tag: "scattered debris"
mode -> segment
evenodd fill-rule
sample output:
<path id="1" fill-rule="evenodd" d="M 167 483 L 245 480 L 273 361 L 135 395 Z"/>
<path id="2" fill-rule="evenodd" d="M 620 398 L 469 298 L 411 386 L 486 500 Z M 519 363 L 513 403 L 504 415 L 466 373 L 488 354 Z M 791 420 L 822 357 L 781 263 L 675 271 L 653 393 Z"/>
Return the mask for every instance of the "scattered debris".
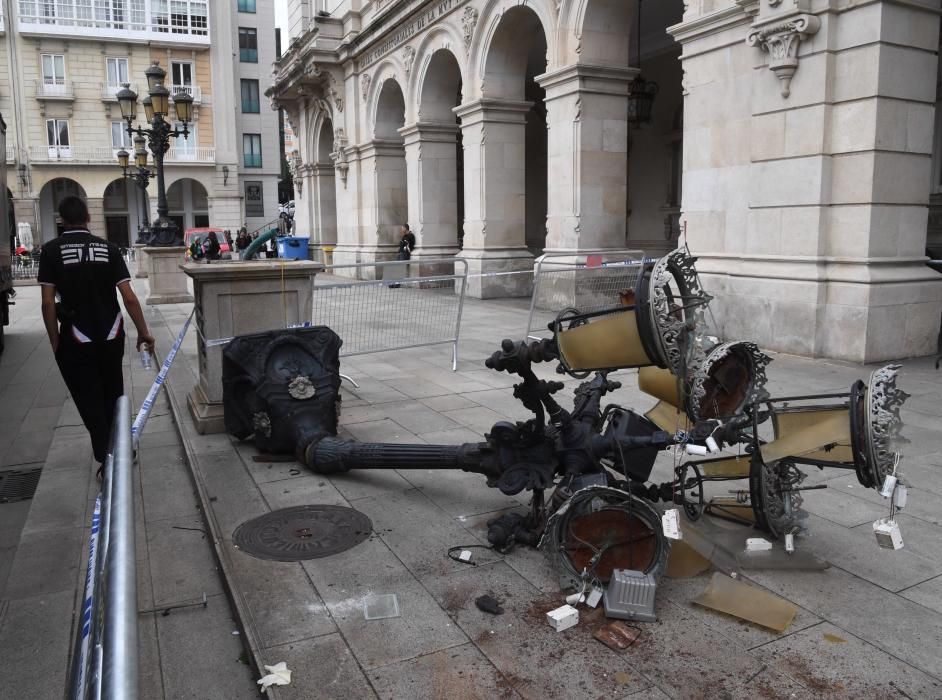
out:
<path id="1" fill-rule="evenodd" d="M 614 675 L 615 682 L 621 685 L 626 685 L 630 682 L 631 678 L 629 674 L 625 672 L 616 672 Z"/>
<path id="2" fill-rule="evenodd" d="M 629 625 L 619 620 L 614 620 L 594 631 L 594 638 L 613 650 L 618 652 L 626 650 L 636 642 L 639 637 L 641 632 L 640 628 Z"/>
<path id="3" fill-rule="evenodd" d="M 369 620 L 386 619 L 400 617 L 400 612 L 397 595 L 393 594 L 384 594 L 374 596 L 364 599 L 363 603 L 364 619 Z"/>
<path id="4" fill-rule="evenodd" d="M 612 579 L 604 595 L 605 616 L 615 618 L 649 622 L 656 622 L 654 607 L 657 584 L 654 575 L 641 572 L 623 569 L 616 569 L 613 573 Z"/>
<path id="5" fill-rule="evenodd" d="M 276 685 L 278 686 L 289 685 L 291 680 L 291 672 L 287 667 L 285 662 L 280 662 L 272 666 L 266 665 L 264 667 L 269 673 L 257 681 L 257 684 L 261 685 L 263 690 L 267 690 L 271 686 Z"/>
<path id="6" fill-rule="evenodd" d="M 458 559 L 465 562 L 470 562 L 472 558 L 472 551 L 465 549 L 460 552 Z"/>
<path id="7" fill-rule="evenodd" d="M 579 613 L 577 609 L 567 604 L 546 613 L 546 618 L 549 625 L 559 632 L 566 630 L 578 624 L 579 620 Z"/>
<path id="8" fill-rule="evenodd" d="M 899 525 L 893 516 L 879 519 L 873 523 L 873 529 L 879 546 L 886 549 L 898 550 L 904 546 Z"/>
<path id="9" fill-rule="evenodd" d="M 682 540 L 682 532 L 680 526 L 679 510 L 675 508 L 665 510 L 661 519 L 665 537 L 672 540 Z"/>
<path id="10" fill-rule="evenodd" d="M 594 609 L 602 599 L 604 593 L 603 589 L 595 585 L 586 600 L 587 606 Z"/>
<path id="11" fill-rule="evenodd" d="M 772 543 L 764 538 L 758 537 L 760 538 L 747 538 L 746 543 L 746 551 L 751 552 L 764 551 L 768 551 L 772 549 Z"/>
<path id="12" fill-rule="evenodd" d="M 846 639 L 834 634 L 830 633 L 824 633 L 823 636 L 824 640 L 833 643 L 838 644 L 847 643 Z"/>
<path id="13" fill-rule="evenodd" d="M 477 608 L 483 612 L 495 615 L 503 614 L 504 610 L 500 605 L 499 601 L 493 597 L 485 594 L 477 598 L 475 601 Z"/>
<path id="14" fill-rule="evenodd" d="M 791 624 L 798 610 L 796 605 L 778 596 L 766 591 L 746 584 L 718 572 L 713 575 L 707 588 L 693 603 L 742 619 L 781 633 Z"/>

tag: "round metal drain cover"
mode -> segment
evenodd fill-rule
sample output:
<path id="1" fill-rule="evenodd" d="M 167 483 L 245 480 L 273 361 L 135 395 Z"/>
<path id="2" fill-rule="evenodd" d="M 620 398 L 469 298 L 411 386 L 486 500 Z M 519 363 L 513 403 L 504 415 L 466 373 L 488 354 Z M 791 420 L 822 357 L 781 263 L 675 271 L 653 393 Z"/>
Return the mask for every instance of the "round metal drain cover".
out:
<path id="1" fill-rule="evenodd" d="M 277 510 L 241 524 L 233 534 L 234 543 L 240 550 L 258 558 L 276 561 L 298 561 L 326 557 L 349 549 L 367 539 L 372 531 L 372 522 L 365 514 L 351 508 L 329 505 L 308 505 Z"/>

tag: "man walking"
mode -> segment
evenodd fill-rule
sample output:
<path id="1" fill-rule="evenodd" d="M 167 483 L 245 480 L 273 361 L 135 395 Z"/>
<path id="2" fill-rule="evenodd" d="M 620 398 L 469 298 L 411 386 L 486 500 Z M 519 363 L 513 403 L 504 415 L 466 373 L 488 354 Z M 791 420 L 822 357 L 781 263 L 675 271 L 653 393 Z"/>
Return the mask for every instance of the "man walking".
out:
<path id="1" fill-rule="evenodd" d="M 86 203 L 81 197 L 69 196 L 60 202 L 59 213 L 64 225 L 64 234 L 42 246 L 38 276 L 42 289 L 42 315 L 57 364 L 91 438 L 95 459 L 102 465 L 106 459 L 116 401 L 123 393 L 124 322 L 117 299 L 116 289 L 120 292 L 125 307 L 137 330 L 137 349 L 152 348 L 154 343 L 136 295 L 132 289 L 130 275 L 117 246 L 91 234 L 88 229 L 90 219 Z"/>

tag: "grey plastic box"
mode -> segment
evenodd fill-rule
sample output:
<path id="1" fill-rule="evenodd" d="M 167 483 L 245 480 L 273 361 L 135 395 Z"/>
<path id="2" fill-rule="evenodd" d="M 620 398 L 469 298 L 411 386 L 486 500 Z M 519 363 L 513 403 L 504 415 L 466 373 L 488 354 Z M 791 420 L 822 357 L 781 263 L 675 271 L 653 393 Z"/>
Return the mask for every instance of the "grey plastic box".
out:
<path id="1" fill-rule="evenodd" d="M 615 569 L 603 598 L 606 617 L 645 622 L 656 622 L 655 608 L 656 582 L 653 576 L 639 571 Z"/>

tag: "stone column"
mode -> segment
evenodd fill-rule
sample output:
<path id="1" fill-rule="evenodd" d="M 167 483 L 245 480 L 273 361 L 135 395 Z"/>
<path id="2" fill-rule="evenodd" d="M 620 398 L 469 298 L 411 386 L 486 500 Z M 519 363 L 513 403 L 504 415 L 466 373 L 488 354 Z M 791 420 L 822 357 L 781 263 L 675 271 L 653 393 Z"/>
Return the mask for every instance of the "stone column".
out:
<path id="1" fill-rule="evenodd" d="M 708 23 L 693 4 L 672 34 L 685 45 L 684 213 L 690 242 L 707 290 L 716 295 L 714 311 L 725 337 L 751 339 L 770 348 L 867 363 L 934 352 L 942 306 L 942 280 L 924 264 L 939 32 L 938 10 L 913 3 L 873 2 L 816 14 L 810 0 L 785 3 L 738 3 Z"/>
<path id="2" fill-rule="evenodd" d="M 205 264 L 189 263 L 182 267 L 185 274 L 193 279 L 198 336 L 197 343 L 200 374 L 198 384 L 188 396 L 188 406 L 198 432 L 202 434 L 224 432 L 222 369 L 222 355 L 225 345 L 211 342 L 241 335 L 275 329 L 310 321 L 312 317 L 314 275 L 323 268 L 320 264 L 306 261 L 248 261 Z"/>
<path id="3" fill-rule="evenodd" d="M 454 108 L 460 119 L 464 144 L 465 200 L 464 248 L 458 256 L 466 260 L 471 274 L 530 270 L 534 259 L 525 244 L 525 194 L 526 190 L 525 139 L 526 116 L 531 106 L 531 102 L 489 99 L 485 98 Z M 472 277 L 469 282 L 467 294 L 480 298 L 528 296 L 532 285 L 532 277 L 524 274 L 487 277 Z"/>
<path id="4" fill-rule="evenodd" d="M 627 192 L 627 100 L 628 84 L 638 73 L 637 69 L 579 65 L 571 65 L 536 77 L 546 92 L 547 121 L 549 130 L 548 177 L 548 203 L 546 252 L 553 252 L 624 248 Z"/>
<path id="5" fill-rule="evenodd" d="M 457 162 L 456 148 L 458 128 L 457 124 L 420 122 L 403 128 L 398 132 L 404 136 L 409 186 L 409 222 L 417 240 L 417 247 L 413 254 L 413 258 L 422 272 L 447 272 L 448 265 L 434 270 L 420 264 L 422 259 L 450 257 L 459 252 L 457 237 L 458 227 L 464 223 L 458 221 Z"/>
<path id="6" fill-rule="evenodd" d="M 324 246 L 336 247 L 337 239 L 336 182 L 334 167 L 332 163 L 320 163 L 312 166 L 311 190 L 314 201 L 314 225 L 311 232 L 310 245 L 316 252 L 317 259 L 324 263 L 323 250 Z"/>
<path id="7" fill-rule="evenodd" d="M 334 263 L 365 263 L 394 260 L 398 247 L 398 227 L 408 220 L 406 160 L 402 141 L 386 139 L 375 139 L 361 149 L 359 168 L 361 178 L 359 182 L 360 201 L 359 242 L 355 243 L 345 240 L 339 243 L 334 252 Z M 361 268 L 361 274 L 372 278 L 372 268 Z"/>
<path id="8" fill-rule="evenodd" d="M 136 266 L 135 277 L 146 279 L 148 275 L 147 266 L 147 258 L 145 250 L 145 244 L 139 244 L 135 243 L 133 246 L 135 251 L 135 258 Z"/>

